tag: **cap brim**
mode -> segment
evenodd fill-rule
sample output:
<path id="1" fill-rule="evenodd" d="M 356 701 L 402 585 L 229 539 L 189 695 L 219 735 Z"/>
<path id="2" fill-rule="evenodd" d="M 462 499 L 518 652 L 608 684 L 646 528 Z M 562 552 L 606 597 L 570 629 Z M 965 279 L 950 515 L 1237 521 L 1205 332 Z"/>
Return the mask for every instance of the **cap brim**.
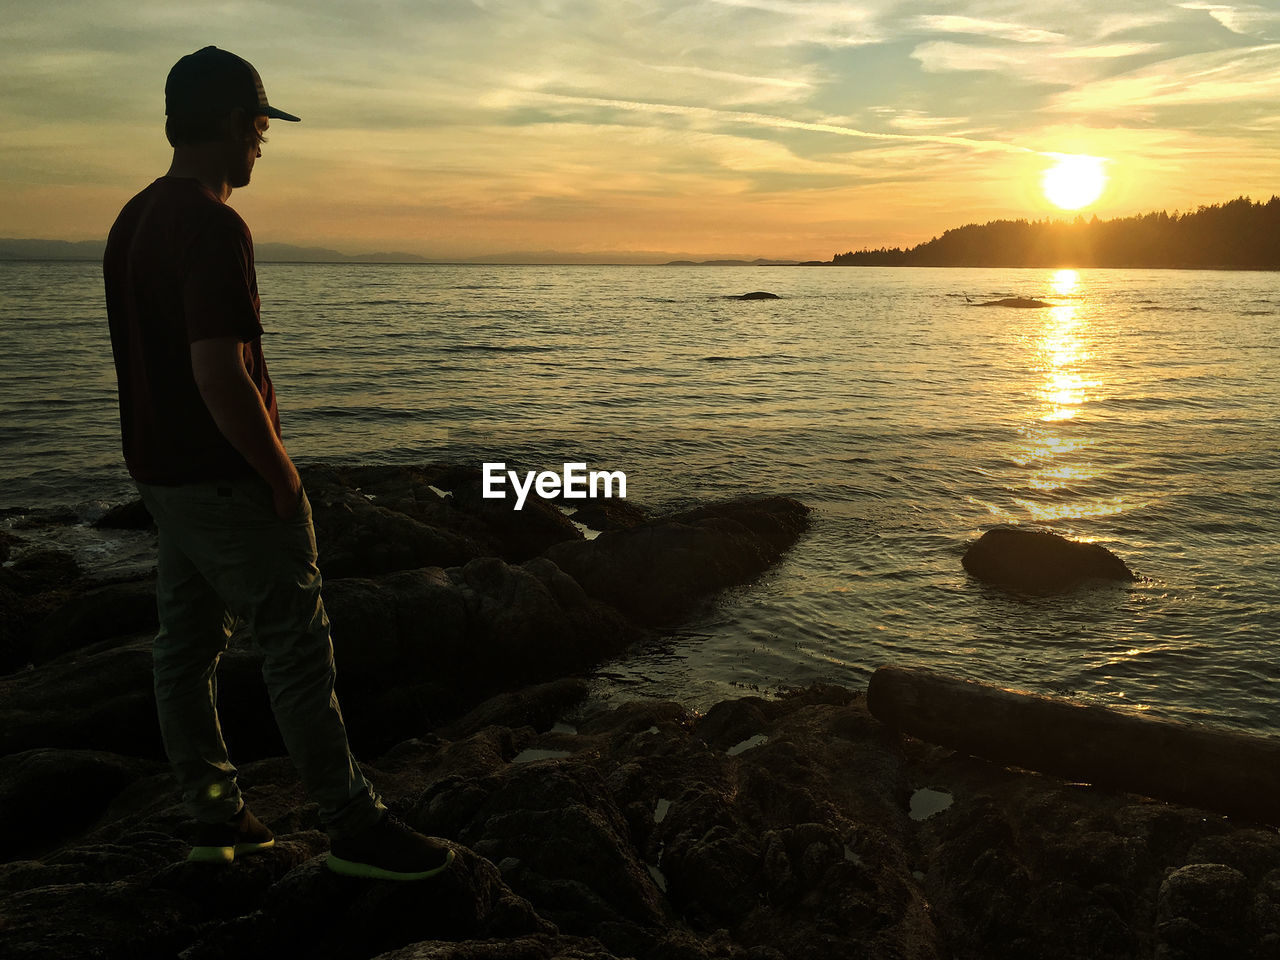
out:
<path id="1" fill-rule="evenodd" d="M 270 118 L 296 122 L 300 122 L 300 118 L 294 115 L 285 112 L 273 107 L 267 106 L 258 111 L 259 115 L 264 115 Z"/>

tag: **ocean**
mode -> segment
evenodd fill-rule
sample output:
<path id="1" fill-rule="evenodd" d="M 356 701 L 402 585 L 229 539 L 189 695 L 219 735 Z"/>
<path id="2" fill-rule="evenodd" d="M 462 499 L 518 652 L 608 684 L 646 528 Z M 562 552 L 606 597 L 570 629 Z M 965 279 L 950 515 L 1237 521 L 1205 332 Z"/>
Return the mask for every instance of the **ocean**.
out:
<path id="1" fill-rule="evenodd" d="M 260 263 L 265 355 L 278 391 L 286 442 L 296 461 L 407 463 L 442 460 L 559 471 L 565 461 L 626 473 L 628 499 L 658 511 L 747 494 L 789 494 L 814 508 L 811 529 L 783 561 L 757 582 L 724 594 L 706 614 L 596 671 L 600 698 L 661 697 L 701 708 L 726 697 L 824 681 L 859 687 L 880 664 L 922 665 L 983 681 L 1183 719 L 1280 734 L 1280 274 L 1243 272 L 727 267 L 490 266 Z M 132 495 L 119 451 L 114 379 L 97 263 L 0 262 L 0 509 L 10 525 L 32 510 L 71 508 L 87 519 Z M 1053 597 L 1016 596 L 971 581 L 959 564 L 966 544 L 992 525 L 1031 524 L 1111 548 L 1142 578 L 1137 584 L 1096 586 Z M 23 535 L 56 539 L 96 566 L 147 562 L 149 546 L 135 535 L 77 529 Z M 1040 297 L 1052 307 L 1016 310 L 979 304 L 1007 297 Z M 778 294 L 778 300 L 729 299 L 758 289 Z"/>

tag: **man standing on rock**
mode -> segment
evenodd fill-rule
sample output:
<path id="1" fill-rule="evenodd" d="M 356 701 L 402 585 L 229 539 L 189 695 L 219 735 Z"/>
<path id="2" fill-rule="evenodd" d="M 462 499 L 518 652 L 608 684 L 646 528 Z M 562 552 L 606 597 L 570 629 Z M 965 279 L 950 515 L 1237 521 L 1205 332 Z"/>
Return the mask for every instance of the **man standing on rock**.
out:
<path id="1" fill-rule="evenodd" d="M 445 871 L 454 856 L 449 845 L 415 832 L 389 814 L 353 760 L 334 688 L 335 666 L 321 589 L 311 511 L 301 480 L 282 443 L 274 390 L 263 357 L 252 240 L 248 228 L 226 202 L 233 189 L 248 185 L 270 119 L 300 120 L 269 105 L 259 76 L 249 62 L 210 45 L 177 61 L 166 80 L 166 134 L 174 149 L 171 169 L 127 203 L 110 232 L 104 260 L 107 311 L 117 372 L 124 459 L 159 529 L 157 599 L 160 627 L 154 646 L 155 693 L 165 749 L 189 810 L 199 824 L 190 860 L 224 862 L 274 844 L 272 833 L 245 807 L 220 729 L 216 706 L 217 666 L 236 620 L 245 621 L 264 657 L 263 672 L 279 730 L 331 839 L 330 868 L 349 875 L 403 880 L 424 878 Z"/>

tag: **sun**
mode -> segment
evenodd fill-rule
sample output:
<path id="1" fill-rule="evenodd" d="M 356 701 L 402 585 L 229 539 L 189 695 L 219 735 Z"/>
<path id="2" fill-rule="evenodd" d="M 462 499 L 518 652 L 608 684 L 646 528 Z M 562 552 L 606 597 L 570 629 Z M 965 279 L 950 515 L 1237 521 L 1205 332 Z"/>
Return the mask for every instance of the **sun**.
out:
<path id="1" fill-rule="evenodd" d="M 1065 210 L 1077 210 L 1092 204 L 1101 196 L 1108 182 L 1104 158 L 1085 155 L 1051 154 L 1057 160 L 1042 176 L 1042 187 L 1045 197 L 1056 206 Z"/>

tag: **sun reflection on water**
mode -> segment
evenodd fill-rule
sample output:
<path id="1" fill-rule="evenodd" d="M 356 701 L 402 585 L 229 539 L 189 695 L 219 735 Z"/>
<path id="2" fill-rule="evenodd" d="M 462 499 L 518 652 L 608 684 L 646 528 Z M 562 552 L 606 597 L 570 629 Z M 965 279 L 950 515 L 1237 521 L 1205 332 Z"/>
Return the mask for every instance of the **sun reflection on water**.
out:
<path id="1" fill-rule="evenodd" d="M 1078 271 L 1071 269 L 1063 269 L 1055 272 L 1050 281 L 1053 292 L 1059 296 L 1068 296 L 1075 292 L 1080 280 Z"/>
<path id="2" fill-rule="evenodd" d="M 1070 304 L 1051 307 L 1039 344 L 1040 368 L 1044 371 L 1045 379 L 1039 394 L 1045 405 L 1039 418 L 1047 423 L 1074 419 L 1088 399 L 1088 388 L 1095 385 L 1083 376 L 1088 363 L 1092 358 L 1087 349 L 1077 305 Z"/>
<path id="3" fill-rule="evenodd" d="M 1104 516 L 1122 512 L 1127 506 L 1122 497 L 1090 495 L 1085 489 L 1099 480 L 1099 470 L 1087 453 L 1093 444 L 1085 431 L 1083 412 L 1099 385 L 1088 315 L 1081 303 L 1081 278 L 1076 270 L 1059 270 L 1048 279 L 1054 295 L 1065 301 L 1040 313 L 1041 326 L 1028 339 L 1029 367 L 1037 378 L 1033 391 L 1032 421 L 1022 430 L 1022 442 L 1013 453 L 1013 460 L 1027 470 L 1023 484 L 1029 496 L 1015 498 L 1014 504 L 1037 522 Z"/>

